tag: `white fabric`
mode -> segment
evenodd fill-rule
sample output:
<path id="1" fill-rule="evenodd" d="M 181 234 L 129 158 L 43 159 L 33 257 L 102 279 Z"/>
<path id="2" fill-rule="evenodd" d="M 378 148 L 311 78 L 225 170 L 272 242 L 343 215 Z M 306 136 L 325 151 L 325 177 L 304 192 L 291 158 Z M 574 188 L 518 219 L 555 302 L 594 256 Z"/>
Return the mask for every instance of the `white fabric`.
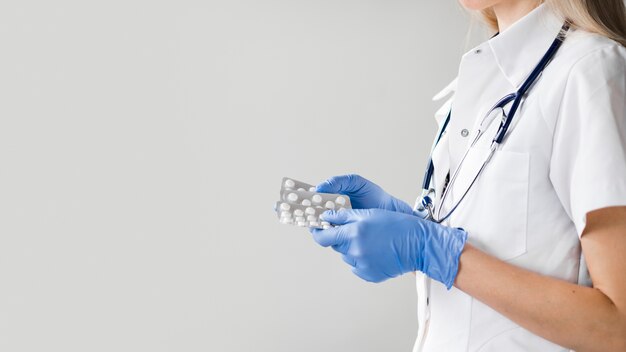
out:
<path id="1" fill-rule="evenodd" d="M 589 284 L 581 259 L 580 236 L 584 229 L 588 211 L 610 206 L 626 205 L 626 49 L 609 39 L 579 30 L 571 30 L 562 47 L 524 101 L 504 141 L 460 206 L 444 224 L 464 228 L 469 234 L 469 242 L 480 249 L 514 265 L 555 278 Z M 462 58 L 457 81 L 445 89 L 456 93 L 437 115 L 439 125 L 444 121 L 446 105 L 452 104 L 452 117 L 446 134 L 433 152 L 435 200 L 438 204 L 447 172 L 457 168 L 475 128 L 487 111 L 504 95 L 514 92 L 540 60 L 561 28 L 563 21 L 542 5 L 500 34 L 466 53 Z M 431 282 L 429 299 L 430 317 L 423 348 L 425 352 L 486 351 L 567 351 L 561 347 L 527 331 L 487 306 L 455 288 L 448 291 L 439 282 Z M 487 137 L 466 158 L 462 168 L 478 168 L 491 138 Z M 459 185 L 468 184 L 469 172 L 460 172 L 458 181 L 451 189 L 451 201 L 443 205 L 442 215 L 462 193 Z M 418 295 L 426 295 L 425 285 L 419 284 Z M 462 137 L 462 129 L 470 130 L 469 137 Z M 443 99 L 449 92 L 444 91 L 437 96 Z M 422 320 L 426 310 L 418 311 Z"/>

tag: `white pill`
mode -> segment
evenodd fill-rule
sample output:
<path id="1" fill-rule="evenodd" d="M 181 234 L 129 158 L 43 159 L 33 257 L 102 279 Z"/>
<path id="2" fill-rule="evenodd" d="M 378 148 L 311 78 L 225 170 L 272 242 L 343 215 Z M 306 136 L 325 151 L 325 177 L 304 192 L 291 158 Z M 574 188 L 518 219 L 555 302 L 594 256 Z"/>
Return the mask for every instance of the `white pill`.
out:
<path id="1" fill-rule="evenodd" d="M 303 188 L 298 188 L 298 191 L 307 191 Z"/>
<path id="2" fill-rule="evenodd" d="M 324 225 L 322 226 L 324 230 L 330 229 L 332 227 L 329 225 Z"/>
<path id="3" fill-rule="evenodd" d="M 286 203 L 282 203 L 280 206 L 280 209 L 284 211 L 287 211 L 291 209 L 291 206 L 290 205 Z"/>
<path id="4" fill-rule="evenodd" d="M 307 199 L 304 199 L 301 204 L 304 206 L 311 206 L 311 201 Z"/>
<path id="5" fill-rule="evenodd" d="M 325 221 L 321 221 L 321 225 L 324 226 L 330 226 L 330 223 L 329 223 Z"/>
<path id="6" fill-rule="evenodd" d="M 292 216 L 292 214 L 290 212 L 284 211 L 282 212 L 281 213 L 281 217 L 284 218 L 291 218 Z"/>
<path id="7" fill-rule="evenodd" d="M 293 223 L 293 219 L 289 218 L 283 218 L 279 221 L 284 224 L 289 224 Z"/>
<path id="8" fill-rule="evenodd" d="M 300 222 L 298 222 L 297 225 L 301 227 L 306 227 L 307 223 L 304 221 Z"/>
<path id="9" fill-rule="evenodd" d="M 304 215 L 304 211 L 300 209 L 297 209 L 293 212 L 295 216 L 302 216 Z"/>
<path id="10" fill-rule="evenodd" d="M 308 217 L 307 215 L 307 220 L 310 221 L 317 221 L 318 217 L 317 219 L 317 216 L 313 215 L 309 215 Z"/>
<path id="11" fill-rule="evenodd" d="M 297 217 L 296 216 L 295 221 L 300 222 L 306 221 L 306 219 L 304 217 L 300 216 L 301 217 Z"/>
<path id="12" fill-rule="evenodd" d="M 317 194 L 316 194 L 312 196 L 312 201 L 317 204 L 318 204 L 322 202 L 322 198 L 321 195 Z"/>
<path id="13" fill-rule="evenodd" d="M 298 195 L 294 193 L 289 193 L 287 197 L 287 200 L 292 202 L 296 202 L 298 199 Z"/>
<path id="14" fill-rule="evenodd" d="M 310 187 L 309 190 L 311 192 L 315 192 L 316 191 L 316 187 Z"/>
<path id="15" fill-rule="evenodd" d="M 320 226 L 318 222 L 314 221 L 310 221 L 309 224 L 309 225 L 313 227 L 317 227 Z"/>
<path id="16" fill-rule="evenodd" d="M 287 179 L 284 184 L 285 187 L 287 188 L 291 188 L 295 187 L 295 182 L 293 180 Z"/>
<path id="17" fill-rule="evenodd" d="M 314 212 L 316 212 L 314 208 L 310 207 L 309 207 L 305 209 L 305 213 L 309 215 L 312 215 L 316 213 Z"/>
<path id="18" fill-rule="evenodd" d="M 346 203 L 346 199 L 343 197 L 337 197 L 337 198 L 335 202 L 340 205 L 345 205 Z"/>
<path id="19" fill-rule="evenodd" d="M 325 204 L 325 207 L 328 209 L 334 209 L 335 207 L 335 203 L 331 201 L 327 201 Z"/>

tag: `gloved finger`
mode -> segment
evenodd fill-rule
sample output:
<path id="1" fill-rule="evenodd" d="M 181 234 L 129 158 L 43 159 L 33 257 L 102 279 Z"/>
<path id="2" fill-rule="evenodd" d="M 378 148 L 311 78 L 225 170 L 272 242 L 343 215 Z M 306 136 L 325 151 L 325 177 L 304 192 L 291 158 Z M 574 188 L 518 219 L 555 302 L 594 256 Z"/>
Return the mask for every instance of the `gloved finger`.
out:
<path id="1" fill-rule="evenodd" d="M 344 254 L 344 255 L 348 254 L 349 249 L 349 245 L 344 240 L 343 243 L 334 245 L 332 245 L 332 249 L 339 253 Z"/>
<path id="2" fill-rule="evenodd" d="M 334 176 L 321 183 L 316 187 L 316 191 L 322 193 L 326 193 L 345 194 L 349 195 L 352 193 L 357 191 L 363 187 L 367 182 L 367 180 L 360 176 L 355 174 L 350 174 L 346 175 Z"/>
<path id="3" fill-rule="evenodd" d="M 367 270 L 361 269 L 363 268 L 353 267 L 351 270 L 355 275 L 368 282 L 377 283 L 381 282 L 386 280 L 387 278 L 374 275 Z"/>
<path id="4" fill-rule="evenodd" d="M 321 215 L 321 219 L 332 224 L 338 225 L 342 225 L 347 224 L 356 220 L 357 216 L 359 210 L 353 209 L 342 209 L 344 210 L 336 211 L 332 210 L 326 211 Z"/>
<path id="5" fill-rule="evenodd" d="M 342 257 L 341 255 L 343 261 L 347 264 L 354 268 L 355 268 L 357 264 L 355 258 L 348 255 L 343 254 Z"/>
<path id="6" fill-rule="evenodd" d="M 324 247 L 342 245 L 345 237 L 341 234 L 344 231 L 342 227 L 333 227 L 325 230 L 321 229 L 311 229 L 311 232 L 315 241 L 320 245 Z"/>

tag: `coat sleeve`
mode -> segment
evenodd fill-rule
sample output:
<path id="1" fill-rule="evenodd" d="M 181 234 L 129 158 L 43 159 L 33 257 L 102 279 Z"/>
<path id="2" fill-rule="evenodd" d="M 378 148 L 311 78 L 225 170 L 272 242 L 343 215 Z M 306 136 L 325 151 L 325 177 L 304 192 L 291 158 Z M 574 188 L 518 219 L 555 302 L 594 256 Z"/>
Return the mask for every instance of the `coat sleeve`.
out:
<path id="1" fill-rule="evenodd" d="M 588 55 L 575 64 L 570 73 L 559 112 L 554 132 L 553 147 L 550 163 L 550 178 L 563 206 L 573 221 L 580 237 L 585 227 L 587 213 L 594 210 L 614 206 L 626 206 L 626 48 L 616 44 L 596 51 Z"/>

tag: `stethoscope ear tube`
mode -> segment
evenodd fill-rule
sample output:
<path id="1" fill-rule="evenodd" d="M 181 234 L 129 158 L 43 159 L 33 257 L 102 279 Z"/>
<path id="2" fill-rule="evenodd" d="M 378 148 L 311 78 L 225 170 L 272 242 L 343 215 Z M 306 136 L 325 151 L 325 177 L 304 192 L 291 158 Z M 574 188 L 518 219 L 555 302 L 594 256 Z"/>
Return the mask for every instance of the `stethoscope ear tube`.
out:
<path id="1" fill-rule="evenodd" d="M 554 57 L 564 41 L 565 35 L 569 29 L 569 23 L 565 22 L 563 25 L 559 34 L 554 40 L 548 50 L 526 80 L 515 94 L 515 97 L 507 118 L 498 133 L 494 139 L 494 142 L 501 144 L 510 125 L 520 105 L 522 99 L 536 82 L 546 67 Z"/>

